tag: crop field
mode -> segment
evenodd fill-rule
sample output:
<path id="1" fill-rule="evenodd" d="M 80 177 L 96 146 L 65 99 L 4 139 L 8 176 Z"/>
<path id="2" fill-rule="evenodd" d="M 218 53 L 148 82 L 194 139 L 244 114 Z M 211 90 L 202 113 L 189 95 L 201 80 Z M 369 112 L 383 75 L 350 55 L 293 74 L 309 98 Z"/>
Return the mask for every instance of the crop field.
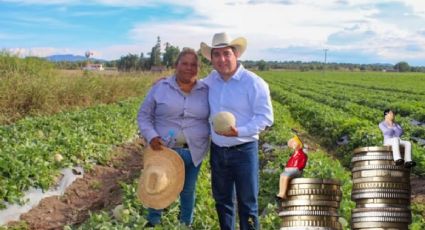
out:
<path id="1" fill-rule="evenodd" d="M 318 178 L 333 178 L 341 181 L 343 195 L 339 212 L 345 230 L 350 228 L 351 211 L 355 204 L 351 200 L 351 191 L 352 187 L 350 165 L 353 150 L 358 147 L 375 146 L 382 146 L 382 137 L 378 125 L 383 118 L 383 109 L 392 108 L 397 112 L 396 119 L 405 129 L 404 138 L 413 141 L 413 157 L 418 165 L 412 170 L 412 175 L 417 178 L 425 178 L 425 148 L 421 141 L 425 139 L 425 74 L 366 72 L 306 72 L 268 71 L 257 73 L 269 83 L 273 101 L 275 124 L 261 135 L 259 212 L 262 229 L 279 229 L 280 221 L 278 214 L 278 204 L 273 196 L 277 192 L 279 175 L 291 152 L 285 145 L 288 139 L 292 137 L 294 129 L 298 132 L 308 146 L 309 161 L 303 176 Z M 82 165 L 88 171 L 96 165 L 113 165 L 113 148 L 129 142 L 137 137 L 136 113 L 145 93 L 105 104 L 101 103 L 84 108 L 74 108 L 51 115 L 29 116 L 0 126 L 0 205 L 4 208 L 6 203 L 26 203 L 22 199 L 24 192 L 32 187 L 40 187 L 46 189 L 53 186 L 61 168 L 78 165 Z M 93 210 L 82 223 L 64 225 L 64 229 L 141 229 L 146 223 L 145 215 L 147 211 L 136 198 L 137 176 L 130 182 L 121 182 L 121 203 L 123 207 L 119 218 L 112 215 L 113 206 L 107 206 L 99 210 Z M 193 229 L 218 229 L 218 221 L 211 192 L 208 156 L 202 166 L 197 185 L 197 197 Z M 155 229 L 184 229 L 178 222 L 178 202 L 174 202 L 164 213 L 161 226 Z M 425 205 L 419 201 L 413 200 L 411 205 L 413 220 L 410 229 L 425 229 Z M 29 229 L 26 223 L 22 222 L 0 227 L 0 229 Z M 147 88 L 152 81 L 132 76 L 135 85 L 139 80 Z M 63 155 L 64 160 L 58 162 L 53 158 L 56 153 Z M 90 77 L 89 81 L 103 81 L 100 79 Z M 102 189 L 102 184 L 97 184 L 94 189 Z M 273 150 L 265 148 L 266 144 Z"/>

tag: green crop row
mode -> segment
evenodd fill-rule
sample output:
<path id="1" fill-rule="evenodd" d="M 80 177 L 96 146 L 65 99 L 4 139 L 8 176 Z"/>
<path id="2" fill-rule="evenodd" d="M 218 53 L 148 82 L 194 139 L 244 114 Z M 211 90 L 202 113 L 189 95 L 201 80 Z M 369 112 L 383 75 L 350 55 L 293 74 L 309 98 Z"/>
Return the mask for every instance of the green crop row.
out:
<path id="1" fill-rule="evenodd" d="M 61 113 L 53 116 L 45 117 L 26 118 L 12 125 L 0 126 L 0 188 L 0 199 L 2 207 L 5 201 L 12 203 L 22 202 L 21 198 L 24 192 L 31 187 L 39 187 L 46 189 L 50 187 L 58 175 L 60 168 L 73 165 L 82 165 L 88 167 L 93 164 L 104 163 L 109 159 L 109 150 L 115 145 L 126 141 L 137 133 L 137 127 L 135 117 L 141 101 L 137 98 L 109 105 L 100 105 L 79 111 Z M 54 154 L 61 154 L 64 159 L 59 162 L 54 160 Z"/>
<path id="2" fill-rule="evenodd" d="M 286 84 L 280 78 L 275 77 L 268 78 L 272 95 L 275 99 L 288 105 L 293 116 L 312 134 L 319 137 L 325 146 L 336 151 L 345 166 L 349 166 L 353 150 L 358 147 L 377 145 L 382 145 L 382 135 L 377 127 L 379 110 L 374 109 L 370 109 L 364 106 L 353 103 L 335 99 L 324 95 L 295 87 L 289 87 L 290 83 Z M 413 143 L 413 155 L 418 164 L 414 169 L 414 173 L 421 175 L 425 173 L 425 149 Z M 400 118 L 408 136 L 412 133 L 417 132 L 419 128 L 411 126 L 406 119 Z M 348 136 L 349 142 L 344 145 L 337 145 L 337 141 L 344 136 Z"/>
<path id="3" fill-rule="evenodd" d="M 279 80 L 273 82 L 280 82 L 293 90 L 298 89 L 296 90 L 302 89 L 307 91 L 311 91 L 331 97 L 341 101 L 351 102 L 363 105 L 373 109 L 377 109 L 381 112 L 376 118 L 382 119 L 382 111 L 388 108 L 392 108 L 400 115 L 410 120 L 413 119 L 423 122 L 425 121 L 425 105 L 423 102 L 425 97 L 421 98 L 417 95 L 409 95 L 410 97 L 399 93 L 378 91 L 374 91 L 369 89 L 363 89 L 365 88 L 358 89 L 351 87 L 347 87 L 338 83 L 331 85 L 327 82 L 321 82 L 317 80 L 308 81 L 304 80 L 301 82 L 289 82 L 287 78 L 285 81 Z"/>
<path id="4" fill-rule="evenodd" d="M 332 90 L 323 91 L 319 91 L 313 87 L 308 88 L 299 86 L 291 86 L 290 83 L 285 83 L 277 82 L 276 84 L 285 89 L 291 92 L 296 93 L 301 96 L 335 108 L 340 109 L 355 116 L 375 123 L 377 129 L 379 123 L 383 118 L 383 109 L 381 110 L 376 109 L 376 107 L 368 107 L 361 103 L 353 102 L 354 100 L 349 99 L 354 97 L 342 98 L 339 94 L 337 97 Z M 401 116 L 397 117 L 397 121 L 403 126 L 405 132 L 404 137 L 408 138 L 412 136 L 423 138 L 425 138 L 425 127 L 417 126 L 411 124 L 410 122 L 411 118 Z M 366 97 L 368 102 L 369 98 Z M 365 98 L 363 95 L 363 101 Z"/>

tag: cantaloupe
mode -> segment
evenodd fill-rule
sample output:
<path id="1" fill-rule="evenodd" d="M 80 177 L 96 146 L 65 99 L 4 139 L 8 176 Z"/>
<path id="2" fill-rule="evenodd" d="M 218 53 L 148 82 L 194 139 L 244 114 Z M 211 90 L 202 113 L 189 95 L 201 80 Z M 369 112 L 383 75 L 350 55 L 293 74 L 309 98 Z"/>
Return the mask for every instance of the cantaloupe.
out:
<path id="1" fill-rule="evenodd" d="M 231 113 L 226 111 L 222 111 L 222 112 L 217 113 L 213 118 L 212 122 L 213 126 L 215 132 L 225 132 L 229 131 L 231 126 L 235 126 L 236 125 L 236 121 L 235 116 Z"/>

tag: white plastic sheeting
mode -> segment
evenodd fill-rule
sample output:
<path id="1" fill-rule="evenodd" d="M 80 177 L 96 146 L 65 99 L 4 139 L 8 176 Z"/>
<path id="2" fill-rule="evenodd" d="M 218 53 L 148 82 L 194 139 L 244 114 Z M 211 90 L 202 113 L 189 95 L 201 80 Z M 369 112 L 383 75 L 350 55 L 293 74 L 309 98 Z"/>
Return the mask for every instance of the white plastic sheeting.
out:
<path id="1" fill-rule="evenodd" d="M 54 187 L 44 192 L 39 188 L 32 188 L 25 192 L 24 199 L 28 201 L 24 205 L 12 204 L 6 204 L 6 209 L 0 210 L 0 225 L 4 225 L 11 221 L 15 221 L 19 220 L 20 215 L 27 212 L 37 205 L 43 199 L 52 196 L 58 196 L 63 195 L 67 187 L 71 185 L 77 178 L 81 178 L 83 175 L 83 168 L 79 167 L 72 168 L 66 168 L 61 170 L 62 177 L 57 186 Z M 73 173 L 77 171 L 79 173 Z"/>

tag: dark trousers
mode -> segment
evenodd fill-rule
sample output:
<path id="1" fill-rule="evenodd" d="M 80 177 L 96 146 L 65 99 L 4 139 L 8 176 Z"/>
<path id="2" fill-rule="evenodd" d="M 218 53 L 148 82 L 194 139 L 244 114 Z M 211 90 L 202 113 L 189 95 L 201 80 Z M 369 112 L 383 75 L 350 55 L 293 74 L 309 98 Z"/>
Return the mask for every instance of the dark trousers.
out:
<path id="1" fill-rule="evenodd" d="M 258 197 L 259 189 L 258 182 L 259 174 L 258 151 L 258 142 L 254 141 L 231 147 L 221 147 L 213 143 L 211 144 L 210 161 L 212 173 L 212 189 L 220 224 L 221 230 L 231 230 L 235 229 L 235 202 L 238 206 L 239 224 L 241 230 L 250 229 L 259 229 L 258 212 Z"/>

